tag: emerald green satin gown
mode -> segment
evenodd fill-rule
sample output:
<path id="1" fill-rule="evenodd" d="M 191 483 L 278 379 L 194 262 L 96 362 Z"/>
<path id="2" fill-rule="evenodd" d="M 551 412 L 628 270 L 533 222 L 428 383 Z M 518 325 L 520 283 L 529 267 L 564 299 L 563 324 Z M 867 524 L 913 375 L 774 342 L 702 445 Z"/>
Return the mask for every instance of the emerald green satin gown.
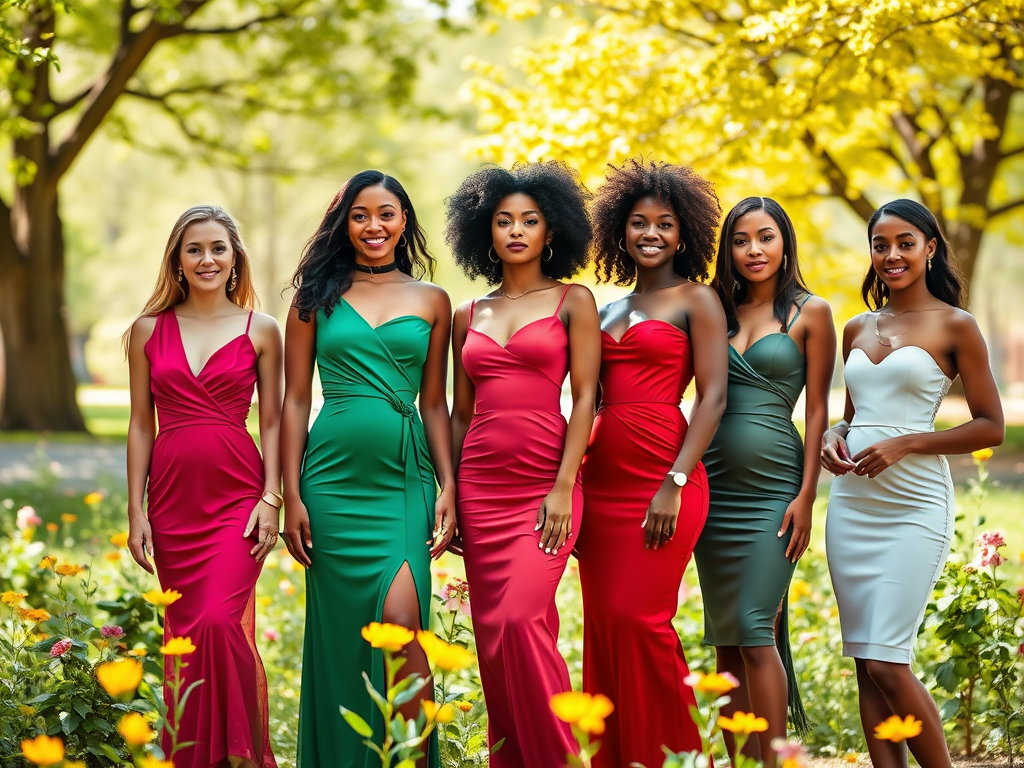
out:
<path id="1" fill-rule="evenodd" d="M 406 314 L 373 328 L 342 298 L 328 317 L 322 310 L 316 317 L 316 356 L 325 402 L 309 433 L 299 490 L 310 517 L 312 566 L 306 571 L 306 614 L 299 721 L 298 765 L 304 768 L 368 768 L 381 763 L 339 714 L 341 705 L 361 715 L 374 729 L 374 742 L 381 744 L 382 718 L 367 693 L 362 675 L 365 670 L 378 691 L 384 692 L 384 657 L 361 637 L 362 626 L 380 620 L 388 589 L 404 563 L 408 562 L 418 594 L 421 626 L 428 627 L 430 602 L 429 540 L 433 526 L 436 483 L 416 402 L 432 326 L 422 318 Z M 431 765 L 437 765 L 437 747 L 431 748 Z"/>
<path id="2" fill-rule="evenodd" d="M 803 353 L 787 332 L 799 315 L 797 311 L 784 332 L 773 333 L 759 339 L 742 354 L 730 345 L 727 407 L 714 438 L 703 459 L 708 476 L 710 499 L 709 515 L 694 552 L 705 608 L 705 646 L 778 646 L 789 678 L 791 715 L 799 728 L 804 722 L 791 663 L 786 597 L 795 565 L 784 556 L 792 535 L 792 525 L 783 537 L 777 537 L 788 507 L 800 491 L 803 475 L 803 443 L 791 417 L 798 398 L 805 385 L 806 365 Z M 776 640 L 776 617 L 782 612 Z"/>

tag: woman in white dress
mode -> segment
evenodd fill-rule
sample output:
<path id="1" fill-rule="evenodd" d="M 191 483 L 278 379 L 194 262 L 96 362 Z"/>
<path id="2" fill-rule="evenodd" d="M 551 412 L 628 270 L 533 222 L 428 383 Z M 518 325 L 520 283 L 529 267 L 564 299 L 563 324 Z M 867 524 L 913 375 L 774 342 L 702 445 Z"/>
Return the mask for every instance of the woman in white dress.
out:
<path id="1" fill-rule="evenodd" d="M 853 318 L 845 327 L 843 342 L 847 393 L 844 419 L 823 435 L 821 457 L 823 467 L 837 476 L 831 489 L 826 526 L 826 549 L 843 632 L 844 654 L 856 660 L 861 718 L 874 768 L 907 767 L 906 746 L 873 738 L 872 728 L 892 715 L 917 717 L 923 724 L 922 732 L 907 743 L 920 765 L 932 768 L 951 765 L 937 706 L 911 669 L 914 641 L 930 594 L 945 562 L 953 530 L 953 490 L 945 454 L 958 454 L 1000 444 L 1004 436 L 1003 415 L 984 340 L 972 315 L 963 309 L 964 287 L 947 242 L 931 212 L 915 201 L 897 200 L 876 210 L 868 225 L 872 265 L 861 291 L 870 311 Z M 960 376 L 972 419 L 956 428 L 934 431 L 934 417 L 955 376 Z"/>

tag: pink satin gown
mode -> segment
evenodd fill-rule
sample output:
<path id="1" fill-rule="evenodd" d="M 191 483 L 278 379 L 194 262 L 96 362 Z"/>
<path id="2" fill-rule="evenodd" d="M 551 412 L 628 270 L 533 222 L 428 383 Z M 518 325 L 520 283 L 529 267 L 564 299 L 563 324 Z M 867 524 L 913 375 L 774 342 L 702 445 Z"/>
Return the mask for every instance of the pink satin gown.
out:
<path id="1" fill-rule="evenodd" d="M 179 750 L 174 757 L 175 768 L 207 768 L 227 766 L 229 755 L 247 758 L 261 768 L 277 768 L 269 742 L 266 676 L 255 645 L 255 586 L 262 566 L 249 553 L 255 539 L 242 537 L 249 515 L 265 487 L 262 458 L 245 426 L 255 385 L 257 356 L 247 331 L 217 350 L 196 377 L 186 359 L 175 312 L 171 308 L 157 317 L 154 333 L 144 348 L 150 363 L 151 389 L 159 420 L 159 431 L 153 447 L 148 484 L 148 514 L 153 533 L 155 557 L 161 588 L 178 590 L 183 596 L 165 609 L 164 638 L 190 637 L 197 651 L 183 657 L 183 690 L 198 679 L 203 681 L 189 696 L 179 727 L 178 742 L 196 741 L 195 745 Z M 173 657 L 166 657 L 165 675 L 173 674 Z M 170 743 L 165 738 L 163 749 L 169 753 Z"/>
<path id="2" fill-rule="evenodd" d="M 533 321 L 516 332 L 503 347 L 489 337 L 470 328 L 462 352 L 462 362 L 476 390 L 475 413 L 463 446 L 457 481 L 458 520 L 470 588 L 482 686 L 488 713 L 490 745 L 505 740 L 491 758 L 491 768 L 562 768 L 568 753 L 578 751 L 569 726 L 556 719 L 548 705 L 552 695 L 571 690 L 567 667 L 557 648 L 559 621 L 554 596 L 572 547 L 572 539 L 554 556 L 539 549 L 540 532 L 535 531 L 540 504 L 553 487 L 563 453 L 566 422 L 560 410 L 561 387 L 569 369 L 568 335 L 559 315 L 562 301 L 553 315 Z M 573 532 L 579 531 L 583 500 L 581 486 L 577 478 L 572 501 Z"/>

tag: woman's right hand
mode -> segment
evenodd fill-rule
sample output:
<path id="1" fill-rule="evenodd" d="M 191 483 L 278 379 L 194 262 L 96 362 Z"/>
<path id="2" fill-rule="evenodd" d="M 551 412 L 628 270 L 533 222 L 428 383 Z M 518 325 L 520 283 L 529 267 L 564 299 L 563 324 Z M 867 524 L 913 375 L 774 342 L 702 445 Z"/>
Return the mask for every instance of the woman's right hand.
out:
<path id="1" fill-rule="evenodd" d="M 826 430 L 822 437 L 822 445 L 820 457 L 822 467 L 835 476 L 844 475 L 856 467 L 844 438 L 839 435 L 835 430 Z"/>
<path id="2" fill-rule="evenodd" d="M 284 541 L 289 552 L 300 565 L 307 568 L 312 565 L 309 552 L 312 548 L 310 521 L 308 511 L 304 504 L 299 500 L 285 503 L 284 526 Z"/>
<path id="3" fill-rule="evenodd" d="M 134 560 L 149 573 L 154 573 L 154 568 L 149 558 L 153 556 L 152 530 L 148 519 L 143 513 L 129 518 L 129 529 L 128 548 Z"/>

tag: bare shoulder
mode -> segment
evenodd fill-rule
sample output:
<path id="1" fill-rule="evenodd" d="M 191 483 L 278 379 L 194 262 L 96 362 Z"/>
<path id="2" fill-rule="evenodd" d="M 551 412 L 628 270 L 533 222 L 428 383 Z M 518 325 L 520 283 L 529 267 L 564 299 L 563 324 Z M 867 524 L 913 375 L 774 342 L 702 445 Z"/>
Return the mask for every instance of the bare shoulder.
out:
<path id="1" fill-rule="evenodd" d="M 814 295 L 810 295 L 805 301 L 801 309 L 801 313 L 806 315 L 808 319 L 817 324 L 827 322 L 832 324 L 832 312 L 830 304 L 824 298 Z"/>
<path id="2" fill-rule="evenodd" d="M 440 314 L 451 315 L 451 301 L 447 292 L 437 284 L 420 281 L 418 285 L 417 291 L 423 293 L 433 308 Z"/>
<path id="3" fill-rule="evenodd" d="M 691 281 L 688 281 L 679 285 L 672 291 L 685 298 L 688 302 L 692 302 L 699 306 L 707 305 L 713 302 L 716 305 L 720 305 L 720 300 L 716 291 L 709 285 L 703 283 Z"/>
<path id="4" fill-rule="evenodd" d="M 272 343 L 276 340 L 280 340 L 281 336 L 280 326 L 275 318 L 265 313 L 259 312 L 253 312 L 250 330 L 250 336 L 259 341 L 260 344 Z"/>
<path id="5" fill-rule="evenodd" d="M 597 309 L 596 301 L 590 289 L 581 284 L 571 283 L 565 291 L 563 305 L 571 311 L 592 311 L 596 313 Z"/>
<path id="6" fill-rule="evenodd" d="M 139 316 L 131 326 L 130 335 L 130 343 L 132 347 L 145 345 L 152 336 L 155 329 L 157 319 L 157 315 Z"/>
<path id="7" fill-rule="evenodd" d="M 848 334 L 855 335 L 865 328 L 869 317 L 874 313 L 867 311 L 859 314 L 851 318 L 846 324 L 844 328 L 844 336 Z"/>
<path id="8" fill-rule="evenodd" d="M 982 339 L 981 331 L 974 316 L 968 311 L 955 307 L 950 307 L 944 318 L 946 326 L 955 342 L 971 342 Z"/>

